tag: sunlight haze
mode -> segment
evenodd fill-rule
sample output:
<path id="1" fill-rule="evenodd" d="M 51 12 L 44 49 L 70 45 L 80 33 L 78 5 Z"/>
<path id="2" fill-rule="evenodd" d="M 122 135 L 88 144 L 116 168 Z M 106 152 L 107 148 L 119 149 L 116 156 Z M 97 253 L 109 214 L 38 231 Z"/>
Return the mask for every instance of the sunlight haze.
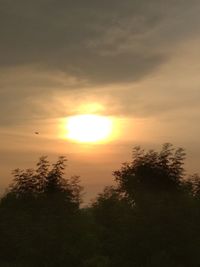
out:
<path id="1" fill-rule="evenodd" d="M 200 92 L 200 48 L 200 1 L 194 0 L 189 1 L 179 0 L 175 1 L 145 0 L 137 1 L 133 0 L 85 1 L 81 0 L 73 1 L 25 0 L 13 1 L 2 0 L 0 12 L 1 23 L 0 64 L 0 174 L 0 189 L 2 193 L 10 183 L 12 170 L 16 168 L 31 168 L 41 155 L 47 155 L 52 162 L 59 154 L 68 157 L 67 175 L 79 175 L 86 191 L 85 198 L 89 199 L 97 194 L 105 185 L 113 183 L 112 172 L 119 168 L 120 164 L 131 159 L 132 148 L 137 145 L 154 149 L 159 148 L 163 143 L 168 142 L 186 149 L 187 155 L 186 162 L 187 170 L 193 173 L 199 172 L 200 148 L 200 110 L 199 106 Z"/>

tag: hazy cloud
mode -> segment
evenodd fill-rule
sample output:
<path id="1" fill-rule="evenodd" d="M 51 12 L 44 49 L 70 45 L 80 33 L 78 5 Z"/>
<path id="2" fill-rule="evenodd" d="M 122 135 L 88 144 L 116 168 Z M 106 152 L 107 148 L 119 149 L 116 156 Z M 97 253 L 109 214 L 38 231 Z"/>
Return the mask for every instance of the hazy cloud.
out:
<path id="1" fill-rule="evenodd" d="M 168 75 L 169 70 L 163 70 L 167 73 L 163 77 L 160 73 L 160 69 L 175 56 L 180 44 L 196 37 L 200 31 L 197 26 L 200 21 L 199 15 L 200 7 L 199 1 L 173 0 L 167 1 L 155 0 L 151 1 L 143 0 L 128 0 L 124 1 L 112 0 L 108 1 L 86 0 L 69 1 L 55 0 L 0 0 L 0 33 L 1 37 L 0 48 L 0 121 L 1 125 L 25 122 L 32 119 L 56 116 L 65 116 L 71 112 L 72 108 L 68 103 L 78 105 L 80 98 L 85 99 L 85 95 L 95 95 L 100 101 L 105 101 L 105 96 L 108 104 L 108 114 L 131 114 L 135 116 L 154 116 L 172 109 L 188 105 L 188 99 L 193 105 L 198 97 L 198 92 L 189 95 L 188 90 L 195 90 L 193 82 L 190 88 L 177 80 L 178 67 L 172 66 L 175 76 Z M 192 81 L 194 74 L 184 72 L 184 77 L 189 74 Z M 167 85 L 167 79 L 171 80 L 174 85 Z M 177 99 L 177 89 L 181 97 Z M 189 48 L 182 52 L 188 54 Z M 63 100 L 61 105 L 59 98 Z"/>
<path id="2" fill-rule="evenodd" d="M 197 0 L 187 1 L 182 0 L 172 1 L 165 1 L 157 0 L 149 1 L 145 0 L 107 1 L 88 0 L 84 1 L 80 0 L 75 1 L 49 0 L 21 0 L 17 1 L 11 0 L 1 0 L 0 18 L 1 28 L 1 41 L 0 45 L 1 57 L 1 66 L 13 66 L 31 64 L 39 64 L 49 69 L 65 71 L 67 74 L 79 77 L 93 83 L 108 83 L 128 81 L 133 81 L 139 79 L 159 66 L 167 57 L 170 49 L 170 45 L 174 46 L 176 42 L 189 34 L 194 28 L 195 24 L 198 20 L 198 12 L 200 5 Z"/>

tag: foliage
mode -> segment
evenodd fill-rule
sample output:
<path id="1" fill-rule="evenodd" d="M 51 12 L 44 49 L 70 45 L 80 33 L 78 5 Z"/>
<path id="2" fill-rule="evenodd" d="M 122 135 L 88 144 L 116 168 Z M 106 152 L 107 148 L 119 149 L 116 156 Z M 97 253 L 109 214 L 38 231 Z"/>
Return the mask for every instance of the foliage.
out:
<path id="1" fill-rule="evenodd" d="M 114 176 L 119 188 L 120 192 L 125 194 L 125 195 L 133 205 L 135 203 L 140 204 L 143 200 L 146 201 L 144 197 L 149 195 L 149 193 L 151 198 L 153 193 L 155 195 L 165 194 L 165 192 L 169 192 L 176 191 L 180 188 L 184 175 L 184 169 L 183 167 L 184 163 L 185 153 L 183 149 L 179 148 L 175 150 L 172 145 L 167 143 L 168 144 L 164 144 L 162 150 L 159 152 L 152 150 L 146 152 L 139 147 L 135 147 L 133 151 L 133 160 L 129 163 L 124 163 L 121 169 L 114 172 Z"/>
<path id="2" fill-rule="evenodd" d="M 200 179 L 197 174 L 186 177 L 184 166 L 185 152 L 182 148 L 175 149 L 171 144 L 164 144 L 160 152 L 152 150 L 146 151 L 138 147 L 134 148 L 131 162 L 123 164 L 120 169 L 114 172 L 115 185 L 104 189 L 89 206 L 84 208 L 80 206 L 82 189 L 78 176 L 65 179 L 66 158 L 60 157 L 52 166 L 46 157 L 41 157 L 35 169 L 20 170 L 18 169 L 13 172 L 13 182 L 0 203 L 0 266 L 25 267 L 61 267 L 65 266 L 74 267 L 168 267 L 200 267 L 199 253 L 200 241 L 199 235 L 200 229 Z"/>
<path id="3" fill-rule="evenodd" d="M 95 219 L 100 228 L 99 235 L 102 244 L 102 254 L 109 259 L 113 266 L 177 266 L 199 266 L 200 263 L 197 257 L 196 249 L 199 245 L 199 239 L 194 236 L 198 229 L 197 218 L 197 206 L 193 196 L 197 194 L 199 186 L 199 180 L 196 175 L 194 180 L 186 181 L 184 166 L 185 153 L 182 148 L 174 149 L 171 144 L 164 144 L 160 152 L 152 150 L 147 152 L 139 147 L 134 148 L 132 161 L 129 163 L 124 163 L 121 168 L 113 173 L 116 184 L 115 188 L 106 189 L 103 193 L 99 195 L 93 206 Z"/>
<path id="4" fill-rule="evenodd" d="M 51 169 L 49 162 L 45 156 L 40 158 L 36 169 L 31 169 L 23 170 L 17 169 L 12 172 L 14 177 L 13 182 L 10 186 L 7 196 L 11 196 L 17 198 L 38 198 L 50 195 L 54 195 L 62 196 L 69 204 L 70 202 L 78 207 L 81 203 L 81 194 L 82 188 L 79 183 L 79 176 L 74 176 L 68 179 L 64 178 L 64 173 L 66 166 L 66 158 L 61 156 L 58 159 L 56 163 L 52 164 Z"/>
<path id="5" fill-rule="evenodd" d="M 13 172 L 14 179 L 6 195 L 2 198 L 0 208 L 0 214 L 1 218 L 0 225 L 0 233 L 4 238 L 7 245 L 1 249 L 5 259 L 9 260 L 14 266 L 14 262 L 27 266 L 54 266 L 63 266 L 63 261 L 72 263 L 75 267 L 77 263 L 76 254 L 72 244 L 77 245 L 76 236 L 79 227 L 74 225 L 80 216 L 79 208 L 81 201 L 81 194 L 82 188 L 79 184 L 79 179 L 77 176 L 67 179 L 64 178 L 64 172 L 66 165 L 66 158 L 60 157 L 51 167 L 46 157 L 42 157 L 37 164 L 37 169 L 20 170 L 18 169 Z M 14 254 L 10 255 L 11 250 Z"/>

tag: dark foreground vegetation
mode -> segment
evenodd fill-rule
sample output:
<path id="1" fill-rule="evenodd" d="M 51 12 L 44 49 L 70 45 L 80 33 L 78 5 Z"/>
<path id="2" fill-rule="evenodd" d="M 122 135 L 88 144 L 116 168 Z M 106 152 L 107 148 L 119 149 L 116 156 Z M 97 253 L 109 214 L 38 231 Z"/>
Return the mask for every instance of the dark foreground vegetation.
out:
<path id="1" fill-rule="evenodd" d="M 0 267 L 152 267 L 200 267 L 200 180 L 197 174 L 187 178 L 184 169 L 185 152 L 181 149 L 175 149 L 169 144 L 165 144 L 160 152 L 153 151 L 144 151 L 138 147 L 133 150 L 132 162 L 123 164 L 119 170 L 114 172 L 115 186 L 106 188 L 88 208 L 80 208 L 82 191 L 78 177 L 73 177 L 69 179 L 64 179 L 64 173 L 66 160 L 61 156 L 56 163 L 50 166 L 46 156 L 40 159 L 35 170 L 14 170 L 13 175 L 13 182 L 2 199 L 0 205 Z"/>

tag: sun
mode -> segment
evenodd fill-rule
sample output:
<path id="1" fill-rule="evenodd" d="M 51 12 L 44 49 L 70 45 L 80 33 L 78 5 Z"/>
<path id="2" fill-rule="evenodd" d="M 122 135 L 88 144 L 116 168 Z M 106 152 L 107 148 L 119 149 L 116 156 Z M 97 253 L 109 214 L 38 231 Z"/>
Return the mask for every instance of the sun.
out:
<path id="1" fill-rule="evenodd" d="M 91 114 L 84 114 L 82 115 L 77 115 L 69 117 L 67 120 L 66 129 L 67 127 L 67 138 L 81 143 L 97 143 L 102 142 L 108 140 L 112 133 L 113 123 L 111 118 L 104 116 L 97 115 Z"/>

